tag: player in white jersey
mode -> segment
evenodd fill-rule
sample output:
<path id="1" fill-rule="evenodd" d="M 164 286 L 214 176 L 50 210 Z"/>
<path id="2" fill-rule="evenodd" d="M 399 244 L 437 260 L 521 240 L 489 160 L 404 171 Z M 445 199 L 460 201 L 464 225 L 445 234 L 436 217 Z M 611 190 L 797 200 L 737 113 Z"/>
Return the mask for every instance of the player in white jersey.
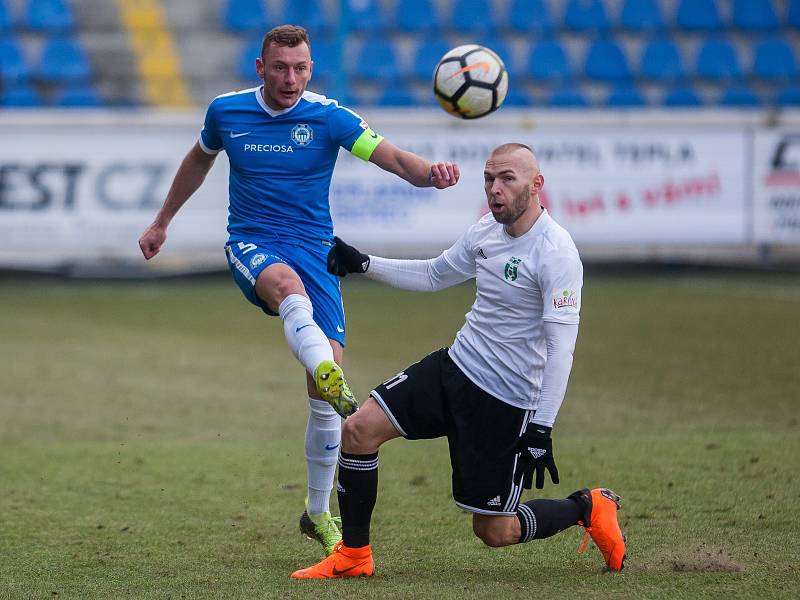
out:
<path id="1" fill-rule="evenodd" d="M 477 297 L 451 348 L 434 352 L 375 388 L 360 410 L 345 422 L 339 464 L 338 492 L 344 539 L 330 556 L 316 565 L 292 573 L 295 579 L 320 579 L 374 574 L 368 530 L 377 495 L 378 446 L 399 436 L 412 439 L 448 438 L 451 456 L 453 496 L 459 507 L 473 514 L 473 532 L 487 545 L 497 547 L 549 537 L 573 525 L 582 525 L 601 551 L 608 568 L 622 570 L 626 545 L 618 523 L 619 496 L 605 488 L 579 490 L 562 500 L 540 499 L 519 503 L 522 488 L 531 488 L 534 471 L 538 490 L 544 487 L 545 471 L 557 485 L 558 475 L 553 456 L 551 432 L 567 386 L 578 329 L 583 271 L 578 252 L 569 234 L 552 219 L 538 200 L 544 181 L 533 151 L 523 144 L 504 144 L 493 151 L 485 166 L 485 190 L 490 212 L 439 257 L 428 260 L 397 260 L 365 255 L 337 238 L 328 258 L 328 269 L 336 274 L 360 273 L 398 288 L 432 292 L 475 277 Z"/>

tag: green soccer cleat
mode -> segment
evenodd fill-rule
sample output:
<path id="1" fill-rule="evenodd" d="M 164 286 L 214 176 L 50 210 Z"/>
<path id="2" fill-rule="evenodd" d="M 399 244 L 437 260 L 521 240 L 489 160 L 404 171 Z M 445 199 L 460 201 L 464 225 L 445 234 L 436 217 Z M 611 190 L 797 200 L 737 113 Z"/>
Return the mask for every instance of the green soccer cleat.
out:
<path id="1" fill-rule="evenodd" d="M 327 557 L 332 553 L 335 545 L 340 542 L 342 538 L 340 529 L 341 525 L 341 517 L 332 517 L 330 513 L 326 512 L 318 515 L 314 515 L 313 520 L 306 509 L 301 516 L 299 523 L 301 533 L 311 539 L 318 541 L 322 546 Z"/>
<path id="2" fill-rule="evenodd" d="M 341 368 L 334 361 L 323 361 L 316 369 L 314 376 L 316 386 L 323 399 L 328 402 L 341 417 L 346 418 L 358 410 L 358 404 L 345 379 Z"/>

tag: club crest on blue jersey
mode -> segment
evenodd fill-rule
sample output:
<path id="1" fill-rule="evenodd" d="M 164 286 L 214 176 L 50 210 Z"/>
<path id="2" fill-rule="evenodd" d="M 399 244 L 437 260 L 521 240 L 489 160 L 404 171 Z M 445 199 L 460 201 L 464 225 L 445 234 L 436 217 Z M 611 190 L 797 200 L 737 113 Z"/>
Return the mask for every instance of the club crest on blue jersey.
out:
<path id="1" fill-rule="evenodd" d="M 307 146 L 314 138 L 313 129 L 307 124 L 301 123 L 296 125 L 291 131 L 290 137 L 295 144 L 299 146 Z"/>

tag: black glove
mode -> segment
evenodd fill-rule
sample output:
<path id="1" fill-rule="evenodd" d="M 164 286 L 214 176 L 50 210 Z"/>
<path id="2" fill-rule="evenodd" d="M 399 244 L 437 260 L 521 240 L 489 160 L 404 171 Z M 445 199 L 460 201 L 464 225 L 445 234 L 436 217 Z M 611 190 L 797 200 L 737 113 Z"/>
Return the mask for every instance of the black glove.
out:
<path id="1" fill-rule="evenodd" d="M 531 423 L 526 432 L 520 439 L 520 449 L 523 461 L 528 463 L 529 471 L 525 475 L 524 488 L 530 489 L 533 469 L 536 473 L 536 488 L 541 490 L 544 486 L 545 470 L 549 471 L 551 479 L 554 484 L 559 484 L 559 477 L 552 450 L 551 428 Z"/>
<path id="2" fill-rule="evenodd" d="M 362 253 L 352 246 L 346 243 L 337 236 L 334 239 L 334 245 L 330 250 L 327 257 L 327 272 L 341 277 L 345 277 L 348 273 L 362 273 L 366 272 L 369 266 L 370 260 L 369 256 Z"/>

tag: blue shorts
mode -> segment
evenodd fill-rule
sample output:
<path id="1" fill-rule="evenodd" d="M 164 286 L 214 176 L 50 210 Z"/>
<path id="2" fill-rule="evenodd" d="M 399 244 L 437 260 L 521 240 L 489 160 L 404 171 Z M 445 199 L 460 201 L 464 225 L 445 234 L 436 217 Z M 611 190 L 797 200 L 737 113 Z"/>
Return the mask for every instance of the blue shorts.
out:
<path id="1" fill-rule="evenodd" d="M 337 341 L 343 346 L 345 342 L 345 320 L 339 278 L 327 272 L 326 259 L 332 243 L 320 241 L 308 243 L 304 245 L 284 242 L 265 242 L 231 241 L 225 248 L 230 270 L 237 284 L 247 299 L 271 316 L 277 316 L 257 296 L 255 288 L 256 281 L 261 272 L 269 266 L 276 263 L 286 264 L 295 271 L 300 278 L 313 307 L 313 318 L 328 338 Z"/>

